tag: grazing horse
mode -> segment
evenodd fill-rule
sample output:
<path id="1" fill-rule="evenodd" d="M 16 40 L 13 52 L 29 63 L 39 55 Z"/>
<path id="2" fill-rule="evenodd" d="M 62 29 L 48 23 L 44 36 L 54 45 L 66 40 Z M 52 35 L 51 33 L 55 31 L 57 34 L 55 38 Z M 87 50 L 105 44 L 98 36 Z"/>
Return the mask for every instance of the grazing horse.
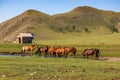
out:
<path id="1" fill-rule="evenodd" d="M 96 56 L 95 57 L 95 59 L 98 59 L 100 55 L 99 49 L 94 48 L 92 49 L 85 49 L 82 54 L 84 58 L 87 57 L 87 59 L 88 59 L 90 55 Z"/>
<path id="2" fill-rule="evenodd" d="M 56 53 L 55 50 L 59 48 L 60 47 L 54 46 L 49 46 L 48 49 L 47 53 L 49 56 L 50 57 L 55 55 L 56 57 Z"/>
<path id="3" fill-rule="evenodd" d="M 42 47 L 38 48 L 38 49 L 35 54 L 37 54 L 40 56 L 42 52 L 44 52 L 44 56 L 46 56 L 48 51 L 48 46 L 44 46 L 46 47 Z M 38 54 L 38 53 L 39 53 L 40 54 Z"/>
<path id="4" fill-rule="evenodd" d="M 24 56 L 26 51 L 31 51 L 30 55 L 32 56 L 34 54 L 32 54 L 35 48 L 39 48 L 38 47 L 37 45 L 32 45 L 30 46 L 23 46 L 22 49 L 21 56 Z"/>
<path id="5" fill-rule="evenodd" d="M 66 49 L 62 47 L 58 47 L 60 48 L 55 49 L 55 52 L 54 50 L 56 57 L 59 57 L 57 56 L 61 54 L 66 58 L 67 58 Z"/>
<path id="6" fill-rule="evenodd" d="M 55 55 L 55 50 L 59 47 L 53 46 L 44 46 L 46 47 L 42 47 L 38 48 L 38 49 L 35 54 L 38 54 L 39 52 L 39 57 L 43 51 L 44 52 L 46 56 L 52 57 L 51 56 Z"/>
<path id="7" fill-rule="evenodd" d="M 67 54 L 72 53 L 73 53 L 73 57 L 75 58 L 77 50 L 75 47 L 64 47 L 64 49 L 65 49 Z"/>

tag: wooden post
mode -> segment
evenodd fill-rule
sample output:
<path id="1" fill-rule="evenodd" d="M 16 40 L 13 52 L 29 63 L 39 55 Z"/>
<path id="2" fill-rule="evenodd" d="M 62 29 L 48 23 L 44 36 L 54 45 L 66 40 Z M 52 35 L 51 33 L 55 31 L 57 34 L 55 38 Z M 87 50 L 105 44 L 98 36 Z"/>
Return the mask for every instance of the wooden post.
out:
<path id="1" fill-rule="evenodd" d="M 19 37 L 21 38 L 21 43 L 23 43 L 23 37 Z"/>

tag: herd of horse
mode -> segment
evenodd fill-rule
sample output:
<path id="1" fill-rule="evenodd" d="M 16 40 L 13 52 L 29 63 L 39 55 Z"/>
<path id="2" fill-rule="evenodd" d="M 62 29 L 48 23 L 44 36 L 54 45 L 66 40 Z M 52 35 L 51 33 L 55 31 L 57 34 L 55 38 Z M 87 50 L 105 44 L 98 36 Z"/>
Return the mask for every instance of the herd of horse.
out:
<path id="1" fill-rule="evenodd" d="M 36 45 L 32 45 L 28 46 L 24 46 L 22 47 L 21 56 L 25 56 L 26 52 L 26 51 L 30 51 L 30 56 L 34 55 L 33 54 L 33 52 L 37 47 L 37 52 L 36 50 L 35 55 L 37 55 L 41 56 L 42 53 L 44 53 L 44 57 L 55 57 L 64 56 L 64 58 L 68 58 L 66 57 L 70 54 L 68 53 L 72 53 L 73 54 L 73 58 L 77 57 L 76 56 L 77 49 L 75 47 L 71 46 L 67 47 L 69 46 L 63 46 L 65 47 L 61 46 L 49 46 L 39 47 Z M 85 58 L 89 59 L 89 57 L 90 55 L 95 56 L 95 59 L 99 59 L 100 53 L 99 49 L 95 48 L 91 48 L 93 49 L 86 49 L 82 52 L 81 56 L 82 54 L 83 58 Z"/>

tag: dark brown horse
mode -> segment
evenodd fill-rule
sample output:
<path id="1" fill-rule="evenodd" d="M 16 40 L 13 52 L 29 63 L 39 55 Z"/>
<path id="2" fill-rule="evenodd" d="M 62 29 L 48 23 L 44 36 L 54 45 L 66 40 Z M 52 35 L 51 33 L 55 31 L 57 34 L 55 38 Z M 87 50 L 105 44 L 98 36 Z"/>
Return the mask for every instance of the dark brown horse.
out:
<path id="1" fill-rule="evenodd" d="M 48 50 L 49 47 L 47 46 L 43 46 L 45 47 L 39 47 L 35 54 L 40 56 L 41 56 L 41 53 L 44 53 L 44 57 L 47 56 Z M 39 53 L 40 54 L 38 54 L 38 53 Z"/>
<path id="2" fill-rule="evenodd" d="M 94 48 L 92 49 L 85 49 L 82 54 L 85 59 L 87 56 L 87 60 L 88 59 L 90 55 L 95 56 L 95 59 L 98 59 L 100 55 L 99 49 Z"/>
<path id="3" fill-rule="evenodd" d="M 72 53 L 73 53 L 73 57 L 75 58 L 77 50 L 75 47 L 64 47 L 64 49 L 65 49 L 67 54 Z"/>
<path id="4" fill-rule="evenodd" d="M 22 49 L 21 56 L 25 56 L 25 52 L 27 51 L 31 51 L 30 55 L 32 56 L 33 54 L 34 49 L 39 47 L 36 45 L 31 45 L 29 46 L 23 46 Z"/>

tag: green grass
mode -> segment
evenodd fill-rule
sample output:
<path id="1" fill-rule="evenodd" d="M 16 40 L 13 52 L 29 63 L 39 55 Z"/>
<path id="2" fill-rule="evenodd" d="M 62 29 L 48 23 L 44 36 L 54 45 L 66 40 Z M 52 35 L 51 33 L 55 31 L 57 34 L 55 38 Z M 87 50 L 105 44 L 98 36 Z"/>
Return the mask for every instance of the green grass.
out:
<path id="1" fill-rule="evenodd" d="M 42 46 L 50 45 L 65 46 L 74 46 L 76 47 L 78 51 L 77 50 L 77 55 L 79 55 L 78 57 L 80 56 L 81 58 L 81 54 L 84 49 L 89 48 L 96 48 L 100 49 L 101 55 L 101 56 L 114 57 L 120 57 L 120 49 L 119 51 L 120 43 L 120 33 L 116 33 L 107 35 L 102 35 L 96 36 L 96 34 L 89 34 L 89 36 L 88 38 L 88 34 L 81 34 L 77 35 L 77 33 L 64 34 L 67 36 L 62 36 L 61 32 L 59 35 L 60 36 L 55 36 L 55 38 L 51 40 L 52 39 L 44 40 L 34 40 L 33 43 L 34 44 L 38 45 L 39 47 Z M 8 43 L 4 43 L 0 42 L 0 52 L 20 52 L 22 47 L 22 46 L 27 45 L 33 45 L 31 44 L 18 44 Z M 75 35 L 77 36 L 72 36 Z"/>
<path id="2" fill-rule="evenodd" d="M 64 34 L 64 35 L 60 33 L 60 34 L 55 35 L 53 39 L 49 39 L 43 40 L 42 39 L 40 40 L 34 41 L 34 43 L 39 44 L 47 45 L 45 44 L 50 45 L 48 44 L 52 45 L 50 44 L 55 45 L 53 44 L 58 45 L 56 44 L 60 45 L 62 44 L 63 45 L 74 45 L 89 46 L 120 46 L 120 40 L 119 42 L 120 38 L 120 33 L 115 33 L 111 34 L 103 35 L 93 33 L 85 34 L 87 33 L 79 34 L 76 32 L 73 33 L 68 33 Z"/>
<path id="3" fill-rule="evenodd" d="M 114 33 L 114 34 L 106 36 L 106 35 L 97 36 L 91 35 L 88 38 L 86 34 L 83 35 L 85 36 L 80 35 L 76 36 L 72 36 L 77 33 L 73 33 L 75 34 L 66 34 L 67 36 L 62 37 L 51 40 L 45 40 L 33 41 L 33 44 L 37 44 L 39 46 L 51 45 L 64 46 L 75 46 L 77 49 L 77 57 L 76 59 L 70 58 L 65 59 L 63 58 L 40 58 L 36 56 L 30 57 L 31 56 L 23 57 L 20 56 L 16 57 L 5 57 L 1 56 L 0 59 L 0 80 L 89 80 L 119 80 L 120 78 L 120 66 L 119 62 L 106 61 L 96 60 L 91 60 L 82 59 L 81 56 L 82 51 L 87 48 L 96 48 L 100 49 L 101 57 L 120 57 L 120 44 L 119 40 L 120 40 L 119 34 Z M 6 43 L 2 43 L 1 41 L 0 46 L 0 52 L 19 52 L 21 51 L 21 47 L 25 45 L 33 45 L 31 44 L 20 44 Z"/>
<path id="4" fill-rule="evenodd" d="M 81 57 L 81 53 L 84 52 L 82 51 L 88 48 L 96 48 L 100 49 L 101 56 L 106 57 L 104 56 L 111 57 L 120 57 L 120 53 L 119 46 L 97 46 L 93 45 L 95 46 L 89 45 L 85 46 L 87 45 L 73 45 L 59 44 L 55 44 L 58 46 L 75 46 L 77 49 L 77 57 Z M 0 52 L 21 52 L 21 50 L 22 46 L 27 45 L 33 45 L 31 44 L 0 44 Z M 54 45 L 52 44 L 40 44 L 42 45 L 38 44 L 36 44 L 40 47 L 41 46 L 50 45 Z M 37 50 L 36 48 L 35 51 Z"/>
<path id="5" fill-rule="evenodd" d="M 89 48 L 96 48 L 100 49 L 101 56 L 106 57 L 104 56 L 111 57 L 120 57 L 120 49 L 119 51 L 120 47 L 119 49 L 120 45 L 120 33 L 116 33 L 108 35 L 104 35 L 96 36 L 92 35 L 92 34 L 87 37 L 88 36 L 87 34 L 75 36 L 72 36 L 78 34 L 76 33 L 72 34 L 66 34 L 66 38 L 65 36 L 61 36 L 61 34 L 59 34 L 60 36 L 60 38 L 51 40 L 39 40 L 35 41 L 34 39 L 33 44 L 35 44 L 39 46 L 39 47 L 42 46 L 50 45 L 65 46 L 74 46 L 76 47 L 78 51 L 77 52 L 78 57 L 81 57 L 81 54 L 84 49 Z M 27 45 L 33 45 L 31 44 L 18 44 L 8 43 L 4 43 L 0 42 L 0 52 L 20 52 L 22 47 L 22 46 Z"/>
<path id="6" fill-rule="evenodd" d="M 67 80 L 89 80 L 111 80 L 119 78 L 120 80 L 120 66 L 119 62 L 114 62 L 90 60 L 79 59 L 73 59 L 55 58 L 40 58 L 33 56 L 35 57 L 0 57 L 0 80 Z"/>

